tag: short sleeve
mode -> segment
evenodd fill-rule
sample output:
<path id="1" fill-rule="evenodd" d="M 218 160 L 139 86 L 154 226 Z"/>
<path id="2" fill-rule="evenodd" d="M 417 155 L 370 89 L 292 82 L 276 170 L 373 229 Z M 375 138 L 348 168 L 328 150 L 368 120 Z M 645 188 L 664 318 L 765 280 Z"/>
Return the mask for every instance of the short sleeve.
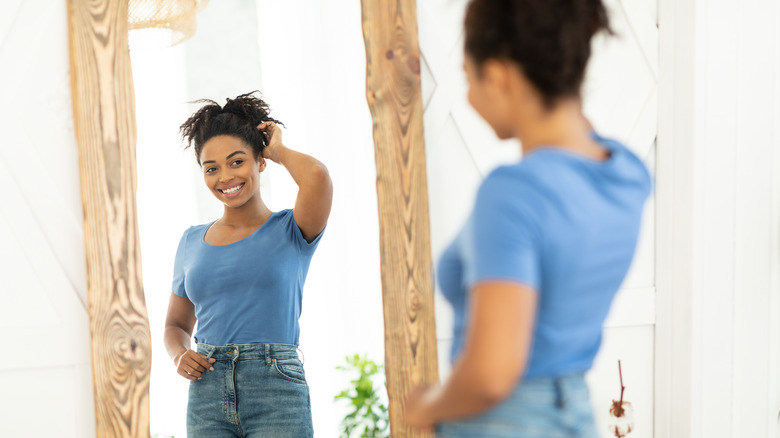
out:
<path id="1" fill-rule="evenodd" d="M 470 266 L 466 270 L 466 282 L 470 288 L 480 281 L 493 280 L 505 280 L 518 282 L 538 290 L 541 274 L 541 232 L 538 208 L 534 208 L 534 202 L 538 202 L 538 196 L 532 185 L 506 171 L 499 169 L 486 178 L 479 190 L 474 210 L 469 225 Z"/>
<path id="2" fill-rule="evenodd" d="M 177 295 L 183 297 L 187 297 L 185 286 L 185 271 L 184 267 L 186 258 L 186 253 L 187 239 L 190 229 L 187 229 L 182 236 L 179 243 L 175 258 L 172 286 L 172 292 Z"/>
<path id="3" fill-rule="evenodd" d="M 323 229 L 310 243 L 305 239 L 300 228 L 294 220 L 294 211 L 291 209 L 286 211 L 284 220 L 288 233 L 293 241 L 300 249 L 303 254 L 313 254 L 317 247 L 326 229 Z"/>

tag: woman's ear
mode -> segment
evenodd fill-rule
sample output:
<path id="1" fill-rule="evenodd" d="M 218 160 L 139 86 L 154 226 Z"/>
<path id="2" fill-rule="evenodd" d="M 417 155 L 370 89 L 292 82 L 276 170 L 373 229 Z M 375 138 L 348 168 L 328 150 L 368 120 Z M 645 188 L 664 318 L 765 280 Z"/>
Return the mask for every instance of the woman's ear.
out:
<path id="1" fill-rule="evenodd" d="M 266 161 L 261 152 L 257 156 L 256 160 L 258 164 L 259 168 L 259 172 L 263 172 L 265 170 L 266 166 Z"/>
<path id="2" fill-rule="evenodd" d="M 493 94 L 504 94 L 510 89 L 511 75 L 511 68 L 506 61 L 497 59 L 488 59 L 483 63 L 481 72 L 482 80 L 486 86 Z"/>

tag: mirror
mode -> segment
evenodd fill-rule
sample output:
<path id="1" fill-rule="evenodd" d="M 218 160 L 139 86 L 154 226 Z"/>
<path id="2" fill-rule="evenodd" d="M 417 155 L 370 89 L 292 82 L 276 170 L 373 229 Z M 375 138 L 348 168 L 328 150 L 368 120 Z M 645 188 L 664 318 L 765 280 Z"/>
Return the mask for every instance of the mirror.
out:
<path id="1" fill-rule="evenodd" d="M 377 362 L 384 362 L 384 354 L 374 157 L 370 115 L 365 98 L 365 55 L 359 2 L 287 2 L 232 0 L 211 1 L 197 16 L 197 32 L 191 39 L 170 48 L 131 48 L 135 86 L 138 129 L 137 155 L 138 171 L 138 216 L 143 262 L 143 277 L 153 341 L 151 397 L 151 433 L 184 437 L 188 382 L 178 374 L 163 345 L 163 328 L 170 294 L 174 259 L 178 242 L 187 227 L 212 221 L 222 216 L 222 204 L 208 192 L 192 150 L 183 151 L 177 128 L 197 107 L 186 102 L 209 97 L 223 105 L 226 98 L 258 89 L 272 108 L 272 116 L 284 122 L 283 143 L 289 147 L 316 157 L 329 168 L 334 187 L 333 207 L 328 226 L 311 264 L 303 295 L 300 346 L 310 392 L 315 436 L 336 436 L 347 407 L 332 398 L 348 385 L 349 375 L 336 370 L 347 354 L 364 353 Z M 297 188 L 285 169 L 271 162 L 261 176 L 261 196 L 273 211 L 293 207 Z"/>
<path id="2" fill-rule="evenodd" d="M 205 223 L 221 216 L 221 204 L 207 192 L 191 151 L 182 152 L 177 129 L 196 107 L 185 102 L 208 97 L 221 103 L 226 99 L 258 88 L 272 108 L 272 115 L 285 123 L 284 144 L 311 155 L 328 165 L 334 185 L 334 201 L 328 229 L 313 259 L 304 291 L 300 346 L 310 387 L 314 427 L 318 435 L 335 436 L 346 408 L 332 399 L 347 383 L 349 377 L 335 370 L 347 354 L 366 353 L 377 362 L 383 362 L 383 333 L 372 124 L 365 98 L 365 55 L 359 2 L 348 4 L 225 0 L 211 2 L 198 16 L 198 30 L 193 38 L 173 48 L 132 52 L 137 97 L 139 190 L 138 211 L 143 253 L 145 286 L 154 343 L 152 386 L 152 432 L 183 435 L 187 382 L 177 375 L 162 343 L 162 330 L 170 289 L 173 259 L 181 233 L 190 225 Z M 418 21 L 431 220 L 431 234 L 434 260 L 456 231 L 482 178 L 496 165 L 517 159 L 517 145 L 497 141 L 489 128 L 468 105 L 462 71 L 462 17 L 466 0 L 418 2 Z M 615 0 L 606 2 L 617 37 L 597 39 L 583 92 L 586 112 L 598 131 L 626 141 L 652 168 L 655 149 L 657 62 L 657 10 L 645 3 L 634 5 Z M 608 322 L 604 348 L 589 379 L 594 390 L 594 407 L 598 413 L 615 393 L 616 359 L 623 358 L 624 372 L 635 375 L 634 398 L 642 407 L 637 415 L 649 422 L 652 414 L 652 336 L 652 322 L 629 304 L 653 301 L 653 210 L 651 202 L 634 268 Z M 274 211 L 292 207 L 297 189 L 284 169 L 271 163 L 262 178 L 262 197 Z M 437 297 L 440 375 L 447 375 L 451 310 Z M 621 83 L 628 98 L 616 99 L 614 83 Z"/>

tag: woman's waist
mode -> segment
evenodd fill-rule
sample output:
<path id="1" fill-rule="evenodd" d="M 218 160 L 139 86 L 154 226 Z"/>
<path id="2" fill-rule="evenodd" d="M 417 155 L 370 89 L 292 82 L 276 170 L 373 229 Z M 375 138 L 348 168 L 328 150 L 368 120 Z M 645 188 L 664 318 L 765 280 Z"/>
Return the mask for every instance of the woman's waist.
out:
<path id="1" fill-rule="evenodd" d="M 513 392 L 512 398 L 519 399 L 526 399 L 544 403 L 549 402 L 557 403 L 561 400 L 589 400 L 589 390 L 583 373 L 574 373 L 570 374 L 548 377 L 537 377 L 525 378 L 521 380 Z"/>
<path id="2" fill-rule="evenodd" d="M 225 345 L 213 345 L 202 342 L 197 342 L 197 352 L 209 358 L 213 358 L 219 360 L 223 359 L 236 360 L 265 360 L 298 358 L 298 346 L 293 344 L 277 343 L 239 343 L 237 344 L 229 343 Z"/>
<path id="3" fill-rule="evenodd" d="M 262 311 L 248 311 L 238 307 L 230 311 L 211 312 L 198 318 L 198 326 L 195 335 L 195 342 L 221 347 L 233 345 L 270 344 L 277 344 L 298 345 L 300 329 L 298 318 L 300 314 L 297 309 L 288 309 L 273 311 L 266 309 Z"/>

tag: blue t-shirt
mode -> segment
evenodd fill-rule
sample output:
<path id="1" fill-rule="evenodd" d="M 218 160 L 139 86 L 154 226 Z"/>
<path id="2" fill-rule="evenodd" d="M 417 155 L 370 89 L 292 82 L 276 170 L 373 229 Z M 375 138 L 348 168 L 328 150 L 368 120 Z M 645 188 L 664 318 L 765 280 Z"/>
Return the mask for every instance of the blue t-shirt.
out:
<path id="1" fill-rule="evenodd" d="M 496 168 L 482 183 L 471 215 L 463 229 L 442 255 L 438 267 L 440 289 L 454 308 L 454 343 L 450 358 L 454 361 L 461 351 L 467 329 L 469 290 L 477 283 L 488 280 L 508 280 L 529 286 L 537 292 L 538 304 L 529 360 L 524 378 L 557 376 L 585 371 L 590 368 L 601 343 L 602 327 L 612 300 L 627 272 L 635 250 L 644 203 L 651 190 L 651 179 L 643 163 L 622 144 L 593 135 L 612 154 L 606 161 L 597 161 L 553 147 L 538 148 L 515 164 Z"/>
<path id="2" fill-rule="evenodd" d="M 207 244 L 204 239 L 206 232 L 214 222 L 190 227 L 181 238 L 176 255 L 172 290 L 174 294 L 188 298 L 194 305 L 198 325 L 195 341 L 218 346 L 253 343 L 277 343 L 298 345 L 300 331 L 298 321 L 301 313 L 302 291 L 312 256 L 323 233 L 318 236 L 310 243 L 306 241 L 294 220 L 292 209 L 272 213 L 267 221 L 249 236 L 231 244 L 218 246 Z"/>

